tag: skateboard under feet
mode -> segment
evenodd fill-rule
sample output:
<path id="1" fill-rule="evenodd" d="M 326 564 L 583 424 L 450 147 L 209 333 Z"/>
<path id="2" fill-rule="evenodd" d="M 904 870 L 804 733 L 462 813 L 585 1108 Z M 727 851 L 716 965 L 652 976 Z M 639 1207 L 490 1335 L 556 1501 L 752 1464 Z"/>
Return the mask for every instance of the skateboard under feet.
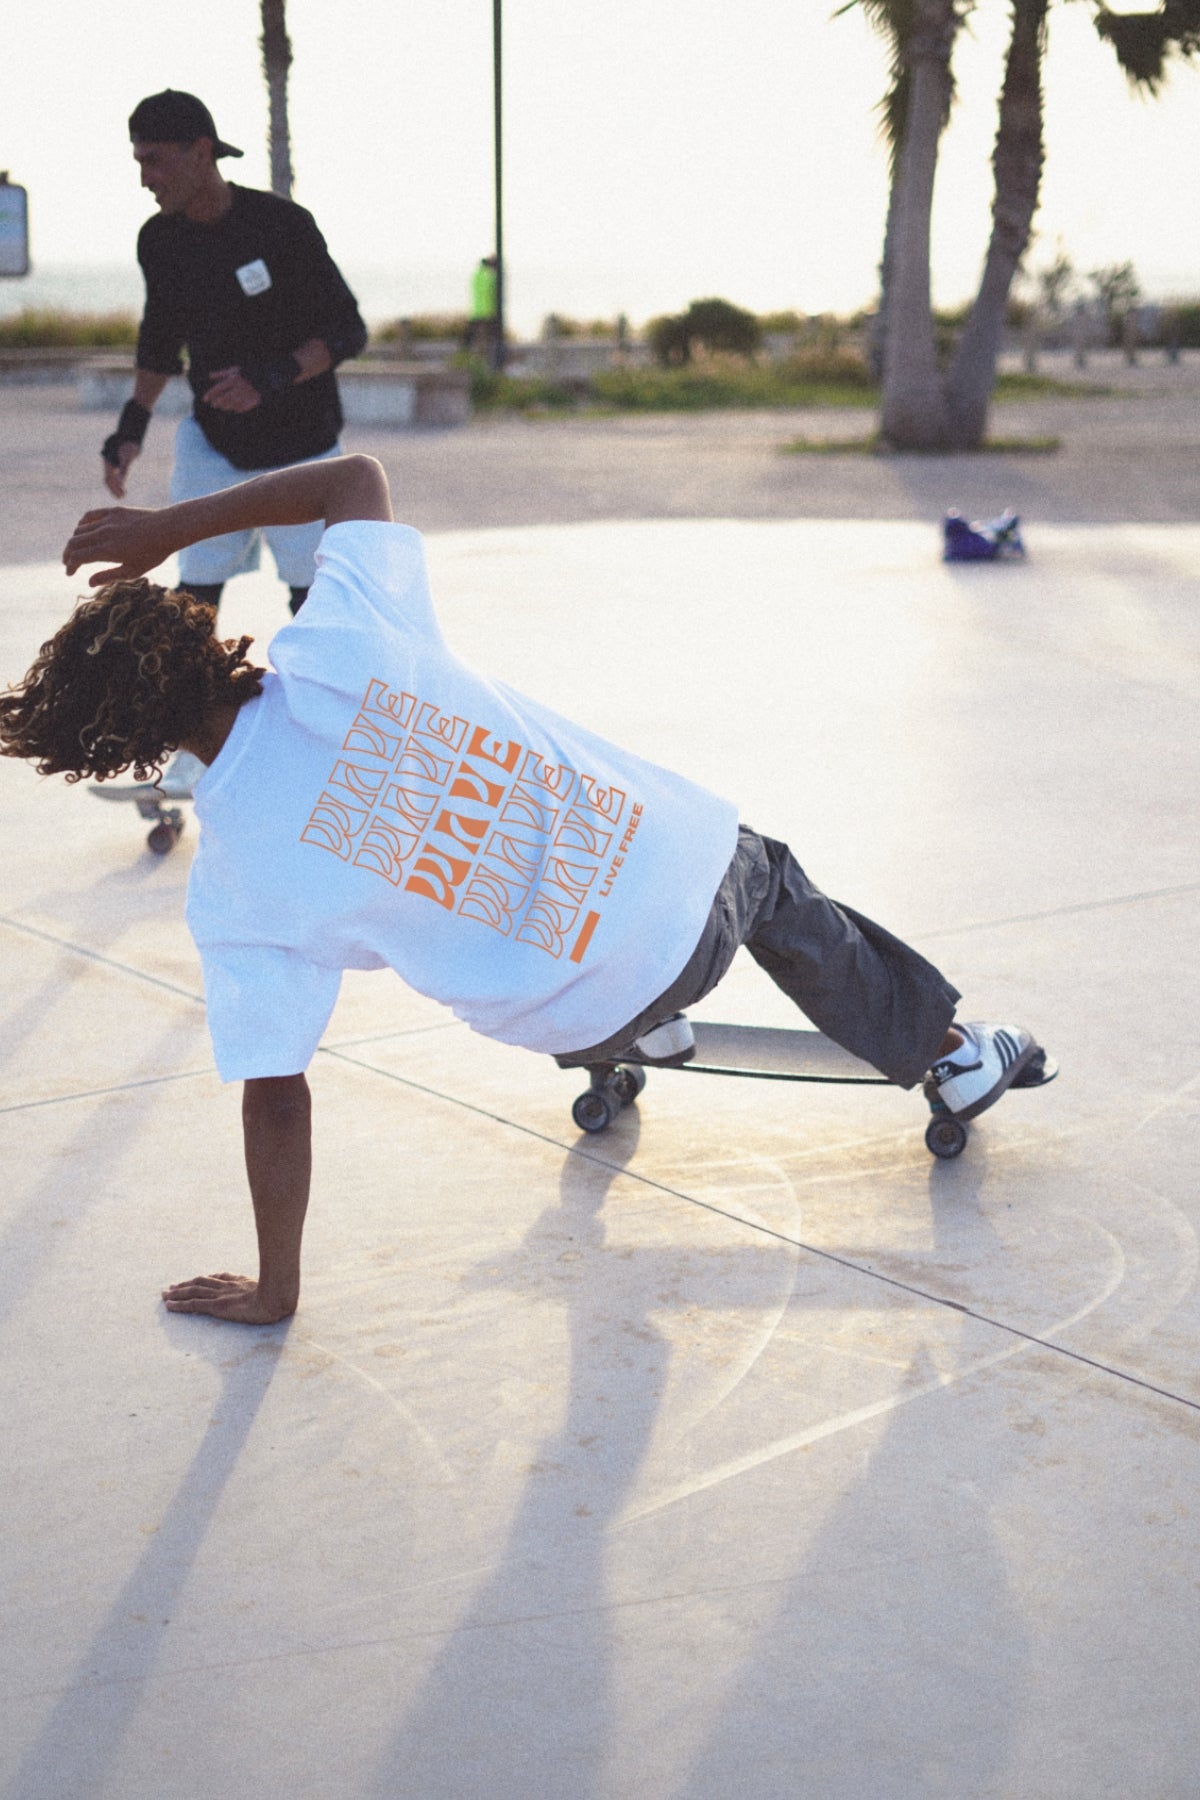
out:
<path id="1" fill-rule="evenodd" d="M 759 1079 L 863 1085 L 891 1085 L 879 1072 L 816 1031 L 773 1029 L 693 1021 L 695 1053 L 691 1060 L 675 1064 L 649 1063 L 629 1054 L 618 1061 L 584 1065 L 590 1084 L 572 1105 L 572 1118 L 579 1129 L 592 1134 L 606 1130 L 625 1107 L 635 1102 L 646 1086 L 647 1067 L 679 1068 L 682 1072 Z M 930 1113 L 924 1144 L 935 1157 L 946 1161 L 960 1155 L 968 1143 L 969 1125 L 949 1112 L 929 1079 L 923 1089 Z M 1013 1089 L 1044 1086 L 1058 1074 L 1058 1065 L 1040 1047 L 1011 1085 Z"/>

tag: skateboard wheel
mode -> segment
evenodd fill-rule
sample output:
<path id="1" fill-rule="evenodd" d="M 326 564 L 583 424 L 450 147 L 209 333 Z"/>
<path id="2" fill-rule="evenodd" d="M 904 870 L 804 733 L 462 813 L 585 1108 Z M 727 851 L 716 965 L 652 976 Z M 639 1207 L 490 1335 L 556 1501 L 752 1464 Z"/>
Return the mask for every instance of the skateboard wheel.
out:
<path id="1" fill-rule="evenodd" d="M 644 1089 L 646 1082 L 646 1074 L 644 1069 L 636 1066 L 619 1066 L 612 1080 L 612 1091 L 623 1107 L 632 1104 Z"/>
<path id="2" fill-rule="evenodd" d="M 619 1112 L 621 1103 L 613 1094 L 600 1089 L 590 1088 L 578 1097 L 572 1106 L 572 1117 L 577 1127 L 586 1132 L 594 1134 L 601 1132 L 609 1127 Z"/>
<path id="3" fill-rule="evenodd" d="M 962 1153 L 968 1140 L 968 1128 L 962 1122 L 950 1116 L 933 1118 L 926 1128 L 925 1137 L 926 1146 L 935 1157 L 946 1160 L 954 1158 Z"/>
<path id="4" fill-rule="evenodd" d="M 181 832 L 181 827 L 176 827 L 164 820 L 153 827 L 146 840 L 149 848 L 156 855 L 163 856 L 173 848 Z"/>

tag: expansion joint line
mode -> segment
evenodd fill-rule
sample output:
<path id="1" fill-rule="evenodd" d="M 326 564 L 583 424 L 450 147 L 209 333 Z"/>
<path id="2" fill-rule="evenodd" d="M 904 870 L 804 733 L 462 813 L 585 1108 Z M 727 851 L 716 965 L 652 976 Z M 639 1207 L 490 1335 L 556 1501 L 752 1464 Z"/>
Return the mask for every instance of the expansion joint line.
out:
<path id="1" fill-rule="evenodd" d="M 1200 1413 L 1200 1402 L 1114 1366 L 938 1294 L 767 1226 L 747 1220 L 724 1208 L 600 1156 L 456 1097 L 348 1054 L 344 1050 L 322 1047 L 317 1054 L 342 1062 L 457 1107 L 621 1175 L 682 1202 L 700 1208 L 813 1257 L 932 1304 L 956 1311 L 972 1320 Z M 0 925 L 69 951 L 202 1006 L 202 995 L 67 939 L 2 914 Z M 1062 912 L 1075 912 L 1200 891 L 1196 886 L 1185 886 L 1065 908 Z M 1028 917 L 1057 917 L 1056 913 Z"/>
<path id="2" fill-rule="evenodd" d="M 924 1288 L 889 1275 L 764 1224 L 753 1222 L 725 1208 L 585 1149 L 580 1148 L 460 1098 L 331 1048 L 321 1053 L 467 1111 L 613 1172 L 689 1205 L 695 1206 L 820 1260 L 933 1305 L 955 1311 L 976 1322 L 1200 1413 L 1200 1402 L 1117 1367 Z"/>

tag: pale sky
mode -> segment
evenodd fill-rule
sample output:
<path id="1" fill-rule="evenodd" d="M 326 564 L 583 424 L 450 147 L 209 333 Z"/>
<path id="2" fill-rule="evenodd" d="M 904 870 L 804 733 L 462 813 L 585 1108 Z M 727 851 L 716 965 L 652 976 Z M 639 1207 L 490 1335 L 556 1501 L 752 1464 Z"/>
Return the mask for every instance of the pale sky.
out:
<path id="1" fill-rule="evenodd" d="M 643 318 L 713 293 L 755 309 L 850 310 L 872 298 L 886 198 L 886 163 L 871 111 L 886 82 L 883 49 L 857 14 L 833 19 L 834 0 L 719 0 L 505 0 L 506 244 L 513 321 L 534 330 L 545 311 Z M 463 306 L 469 271 L 491 242 L 491 0 L 288 0 L 296 197 L 312 211 L 372 316 Z M 29 190 L 37 271 L 68 263 L 132 264 L 137 227 L 153 206 L 138 188 L 125 122 L 138 98 L 171 84 L 200 94 L 224 137 L 247 152 L 225 172 L 248 185 L 267 186 L 265 96 L 257 64 L 258 0 L 45 1 L 13 10 L 6 23 L 0 165 Z M 1059 0 L 1052 8 L 1047 77 L 1047 167 L 1037 228 L 1047 257 L 1059 239 L 1080 270 L 1132 258 L 1150 298 L 1200 292 L 1200 68 L 1181 67 L 1158 102 L 1132 98 L 1109 48 L 1096 39 L 1084 0 Z M 1007 6 L 984 0 L 957 60 L 961 99 L 940 162 L 934 253 L 935 296 L 950 305 L 973 290 L 988 229 L 991 151 Z M 0 282 L 0 309 L 21 304 L 21 282 Z"/>

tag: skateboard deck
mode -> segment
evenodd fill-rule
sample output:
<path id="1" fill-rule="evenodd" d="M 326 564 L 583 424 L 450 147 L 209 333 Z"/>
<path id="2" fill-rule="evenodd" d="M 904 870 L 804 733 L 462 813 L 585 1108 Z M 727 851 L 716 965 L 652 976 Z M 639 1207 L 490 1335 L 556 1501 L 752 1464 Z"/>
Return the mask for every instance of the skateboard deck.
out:
<path id="1" fill-rule="evenodd" d="M 111 802 L 135 805 L 142 818 L 154 821 L 145 841 L 155 855 L 165 855 L 172 849 L 184 830 L 185 818 L 181 806 L 169 802 L 185 795 L 173 796 L 154 783 L 147 782 L 116 786 L 106 783 L 93 783 L 88 791 L 97 797 Z"/>
<path id="2" fill-rule="evenodd" d="M 631 1054 L 618 1061 L 585 1066 L 591 1085 L 573 1104 L 572 1119 L 583 1130 L 593 1134 L 609 1128 L 624 1107 L 634 1102 L 645 1087 L 647 1068 L 750 1079 L 865 1085 L 893 1085 L 877 1070 L 813 1029 L 793 1030 L 696 1021 L 692 1023 L 695 1042 L 694 1056 L 677 1064 L 647 1061 Z M 923 1091 L 931 1115 L 925 1133 L 926 1147 L 941 1160 L 960 1155 L 969 1138 L 969 1124 L 951 1115 L 928 1080 Z M 1041 1086 L 1056 1078 L 1058 1066 L 1040 1046 L 1012 1083 L 1012 1089 Z"/>
<path id="3" fill-rule="evenodd" d="M 695 1057 L 679 1066 L 685 1071 L 765 1079 L 889 1085 L 885 1076 L 816 1030 L 767 1028 L 694 1021 Z"/>

